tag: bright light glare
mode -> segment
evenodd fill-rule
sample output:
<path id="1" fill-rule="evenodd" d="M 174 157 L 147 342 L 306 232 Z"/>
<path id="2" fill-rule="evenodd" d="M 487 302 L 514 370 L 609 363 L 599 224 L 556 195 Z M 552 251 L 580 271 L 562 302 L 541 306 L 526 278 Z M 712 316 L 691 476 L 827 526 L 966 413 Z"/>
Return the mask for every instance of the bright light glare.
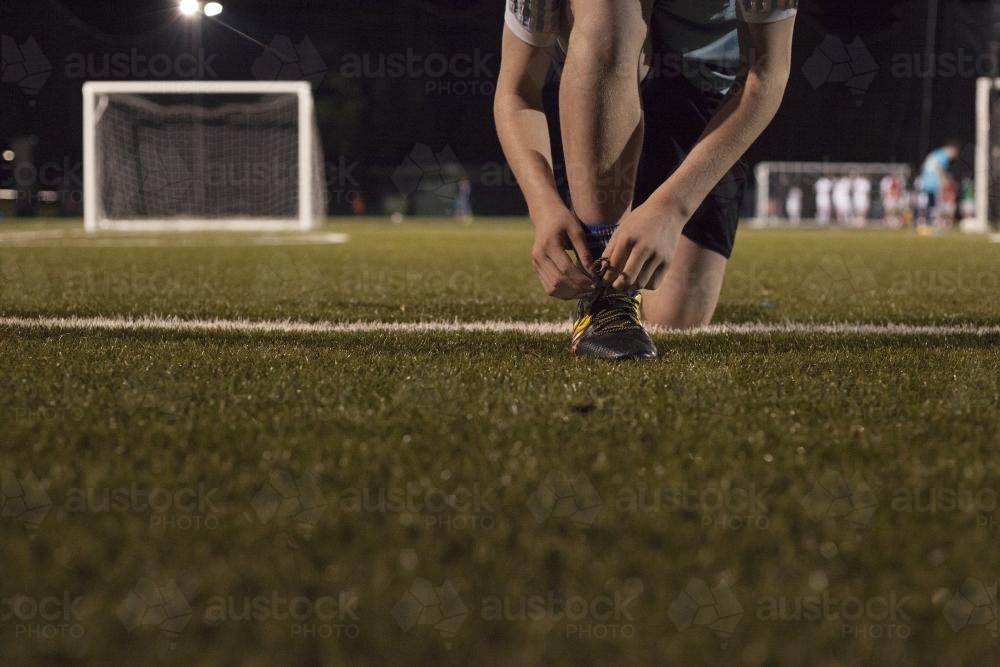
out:
<path id="1" fill-rule="evenodd" d="M 14 150 L 5 150 L 2 154 L 3 160 L 10 162 L 14 160 L 16 156 Z"/>
<path id="2" fill-rule="evenodd" d="M 221 14 L 223 10 L 223 6 L 217 2 L 208 2 L 204 7 L 204 14 L 209 17 L 217 16 Z"/>
<path id="3" fill-rule="evenodd" d="M 181 0 L 179 7 L 181 14 L 188 16 L 192 16 L 199 12 L 201 8 L 201 3 L 197 0 Z"/>

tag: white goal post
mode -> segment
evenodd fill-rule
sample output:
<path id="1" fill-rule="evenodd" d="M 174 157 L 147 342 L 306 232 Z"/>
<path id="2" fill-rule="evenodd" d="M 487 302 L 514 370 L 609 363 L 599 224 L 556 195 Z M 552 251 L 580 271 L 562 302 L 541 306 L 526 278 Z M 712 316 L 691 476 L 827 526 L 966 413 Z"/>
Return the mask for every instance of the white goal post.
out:
<path id="1" fill-rule="evenodd" d="M 84 218 L 86 230 L 165 231 L 228 230 L 248 231 L 307 230 L 319 227 L 326 214 L 325 176 L 311 85 L 305 82 L 137 82 L 86 82 L 83 87 Z"/>
<path id="2" fill-rule="evenodd" d="M 997 196 L 995 185 L 994 164 L 1000 157 L 1000 141 L 997 136 L 1000 127 L 994 125 L 992 116 L 1000 109 L 995 106 L 992 99 L 996 91 L 1000 91 L 1000 78 L 982 77 L 977 80 L 976 115 L 976 138 L 974 163 L 975 195 L 975 215 L 977 223 L 986 230 L 990 222 L 997 219 L 998 211 L 991 210 L 991 198 L 995 203 Z"/>

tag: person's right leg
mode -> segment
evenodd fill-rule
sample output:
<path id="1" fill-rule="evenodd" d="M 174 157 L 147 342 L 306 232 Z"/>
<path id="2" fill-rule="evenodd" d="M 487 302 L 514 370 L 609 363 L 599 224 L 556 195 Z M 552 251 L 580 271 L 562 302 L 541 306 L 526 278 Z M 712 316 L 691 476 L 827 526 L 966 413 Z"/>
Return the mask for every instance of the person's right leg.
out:
<path id="1" fill-rule="evenodd" d="M 560 85 L 560 125 L 570 196 L 574 212 L 583 224 L 592 225 L 615 225 L 631 207 L 637 167 L 642 146 L 643 124 L 639 80 L 640 59 L 647 36 L 651 0 L 570 0 L 567 10 L 569 33 L 567 52 Z"/>
<path id="2" fill-rule="evenodd" d="M 584 227 L 588 252 L 595 261 L 601 257 L 616 226 L 631 207 L 644 131 L 639 82 L 641 56 L 647 37 L 652 0 L 570 0 L 567 9 L 568 43 L 559 89 L 560 133 L 570 201 L 575 215 Z M 604 283 L 599 263 L 587 268 L 595 273 L 595 291 L 578 303 L 571 345 L 574 355 L 611 359 L 655 359 L 656 348 L 642 324 L 637 293 L 612 290 Z"/>
<path id="3" fill-rule="evenodd" d="M 665 279 L 656 290 L 642 292 L 644 312 L 648 323 L 669 328 L 693 328 L 710 323 L 720 296 L 729 256 L 732 252 L 749 166 L 742 158 L 728 172 L 699 207 L 685 227 Z M 668 73 L 643 82 L 643 106 L 648 118 L 657 118 L 657 123 L 648 125 L 637 179 L 636 206 L 640 204 L 674 172 L 700 138 L 723 100 L 719 95 L 698 89 L 680 76 Z"/>

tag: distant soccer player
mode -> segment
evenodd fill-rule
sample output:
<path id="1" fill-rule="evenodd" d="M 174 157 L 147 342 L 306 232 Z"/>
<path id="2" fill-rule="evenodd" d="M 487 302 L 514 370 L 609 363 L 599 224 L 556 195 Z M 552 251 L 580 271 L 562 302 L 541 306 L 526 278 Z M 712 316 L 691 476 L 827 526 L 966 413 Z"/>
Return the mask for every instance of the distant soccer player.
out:
<path id="1" fill-rule="evenodd" d="M 797 186 L 793 186 L 789 188 L 786 198 L 785 208 L 788 219 L 791 225 L 797 226 L 801 223 L 803 194 L 801 188 Z"/>
<path id="2" fill-rule="evenodd" d="M 938 210 L 942 184 L 947 175 L 953 161 L 958 157 L 961 146 L 959 142 L 954 140 L 948 142 L 945 146 L 934 150 L 928 155 L 923 164 L 921 176 L 921 184 L 922 192 L 926 195 L 927 209 L 926 216 L 920 216 L 929 224 L 938 224 Z"/>
<path id="3" fill-rule="evenodd" d="M 935 219 L 935 226 L 940 229 L 948 230 L 954 226 L 956 211 L 958 203 L 958 186 L 954 178 L 949 175 L 945 175 L 941 180 L 939 194 L 939 199 Z"/>
<path id="4" fill-rule="evenodd" d="M 851 224 L 852 218 L 852 179 L 843 175 L 834 181 L 832 198 L 838 224 L 845 226 Z"/>
<path id="5" fill-rule="evenodd" d="M 453 216 L 465 223 L 471 222 L 473 218 L 471 199 L 472 195 L 472 188 L 470 178 L 464 177 L 458 182 L 457 193 L 453 206 Z"/>
<path id="6" fill-rule="evenodd" d="M 885 226 L 891 229 L 898 229 L 902 227 L 903 221 L 901 214 L 903 203 L 903 195 L 904 186 L 901 175 L 895 174 L 888 174 L 881 179 L 879 187 Z"/>
<path id="7" fill-rule="evenodd" d="M 858 173 L 852 180 L 852 197 L 854 220 L 855 226 L 864 228 L 866 226 L 871 203 L 871 184 L 868 178 Z"/>
<path id="8" fill-rule="evenodd" d="M 832 193 L 834 186 L 833 180 L 828 175 L 824 175 L 816 181 L 814 186 L 816 197 L 817 220 L 818 224 L 825 226 L 830 224 L 831 220 L 832 200 Z"/>
<path id="9" fill-rule="evenodd" d="M 748 167 L 742 155 L 770 123 L 779 107 L 789 75 L 796 0 L 775 0 L 764 3 L 721 0 L 508 0 L 501 67 L 494 109 L 501 144 L 527 202 L 535 230 L 534 269 L 549 296 L 579 300 L 570 350 L 576 355 L 613 359 L 650 359 L 658 353 L 641 320 L 641 304 L 652 323 L 681 329 L 709 323 L 717 303 L 727 260 L 732 250 Z M 566 55 L 556 100 L 559 110 L 547 119 L 543 86 L 549 66 L 546 49 Z M 553 167 L 552 132 L 562 136 L 570 203 L 560 197 Z M 566 251 L 574 251 L 580 266 L 572 264 Z M 549 129 L 556 117 L 560 127 Z"/>

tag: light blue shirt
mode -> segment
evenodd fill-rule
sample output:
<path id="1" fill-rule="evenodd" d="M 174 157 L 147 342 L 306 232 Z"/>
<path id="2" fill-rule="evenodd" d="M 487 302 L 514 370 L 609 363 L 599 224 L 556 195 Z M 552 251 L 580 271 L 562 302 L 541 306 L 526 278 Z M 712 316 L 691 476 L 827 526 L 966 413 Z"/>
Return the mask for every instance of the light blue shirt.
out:
<path id="1" fill-rule="evenodd" d="M 926 159 L 923 165 L 922 172 L 922 187 L 925 192 L 931 193 L 935 193 L 939 192 L 941 185 L 939 175 L 939 171 L 947 171 L 951 164 L 952 160 L 949 154 L 947 148 L 940 148 L 931 152 Z"/>

